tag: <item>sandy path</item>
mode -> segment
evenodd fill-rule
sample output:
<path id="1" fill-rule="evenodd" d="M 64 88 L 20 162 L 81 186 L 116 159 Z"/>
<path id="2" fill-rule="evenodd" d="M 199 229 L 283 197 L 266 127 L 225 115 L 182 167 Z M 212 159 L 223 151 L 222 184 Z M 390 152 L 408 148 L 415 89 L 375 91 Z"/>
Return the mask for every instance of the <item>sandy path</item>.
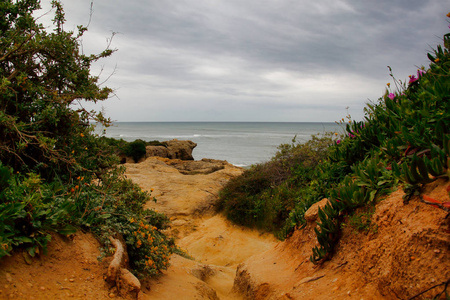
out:
<path id="1" fill-rule="evenodd" d="M 155 158 L 150 158 L 140 164 L 126 164 L 127 176 L 146 190 L 153 190 L 152 195 L 157 199 L 156 203 L 152 201 L 147 204 L 148 207 L 167 214 L 172 219 L 172 227 L 169 233 L 177 238 L 177 244 L 195 259 L 189 260 L 176 255 L 172 255 L 170 268 L 158 279 L 154 279 L 144 285 L 150 289 L 143 288 L 143 299 L 243 299 L 231 291 L 238 265 L 253 255 L 263 252 L 274 246 L 278 242 L 270 235 L 260 233 L 254 230 L 233 225 L 221 215 L 214 212 L 213 205 L 217 199 L 219 191 L 231 177 L 239 175 L 243 170 L 227 164 L 223 169 L 207 174 L 184 175 L 171 165 L 173 161 Z"/>

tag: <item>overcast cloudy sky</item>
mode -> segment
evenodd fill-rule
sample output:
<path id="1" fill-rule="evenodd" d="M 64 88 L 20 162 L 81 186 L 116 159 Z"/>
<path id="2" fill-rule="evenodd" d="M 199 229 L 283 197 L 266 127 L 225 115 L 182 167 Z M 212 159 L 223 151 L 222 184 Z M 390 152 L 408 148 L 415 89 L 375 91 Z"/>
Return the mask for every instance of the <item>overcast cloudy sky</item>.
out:
<path id="1" fill-rule="evenodd" d="M 387 82 L 392 82 L 387 66 L 391 66 L 396 77 L 405 80 L 409 74 L 415 74 L 418 66 L 429 65 L 425 54 L 441 42 L 442 35 L 449 31 L 446 15 L 450 10 L 449 0 L 352 0 L 118 0 L 95 0 L 89 30 L 82 39 L 85 54 L 98 53 L 104 49 L 113 31 L 117 32 L 110 46 L 119 50 L 93 67 L 93 73 L 97 74 L 103 67 L 102 78 L 106 79 L 115 70 L 106 85 L 116 90 L 116 97 L 102 103 L 107 115 L 118 121 L 291 121 L 295 122 L 326 121 L 334 122 L 347 115 L 346 106 L 354 118 L 362 119 L 363 108 L 369 100 L 376 101 L 384 92 Z M 66 30 L 75 30 L 75 25 L 87 25 L 90 17 L 91 0 L 62 0 L 66 14 Z M 42 0 L 43 11 L 49 10 L 49 1 Z"/>

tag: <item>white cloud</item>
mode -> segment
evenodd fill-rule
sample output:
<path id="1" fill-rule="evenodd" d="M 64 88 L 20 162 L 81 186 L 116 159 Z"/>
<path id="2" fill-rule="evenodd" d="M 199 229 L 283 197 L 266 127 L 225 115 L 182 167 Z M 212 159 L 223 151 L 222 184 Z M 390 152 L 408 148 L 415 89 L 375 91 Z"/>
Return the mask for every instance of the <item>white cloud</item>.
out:
<path id="1" fill-rule="evenodd" d="M 346 114 L 345 107 L 349 106 L 355 116 L 362 117 L 362 109 L 367 99 L 375 100 L 380 97 L 386 84 L 390 79 L 387 66 L 392 66 L 397 78 L 402 79 L 415 72 L 417 65 L 427 64 L 426 54 L 448 28 L 442 8 L 447 6 L 446 0 L 425 1 L 417 0 L 397 2 L 387 1 L 357 1 L 335 0 L 331 1 L 251 0 L 210 1 L 206 0 L 179 1 L 141 0 L 130 1 L 114 0 L 95 0 L 89 30 L 83 38 L 83 48 L 86 53 L 97 53 L 103 50 L 112 32 L 118 32 L 110 45 L 118 50 L 113 56 L 93 66 L 93 75 L 103 70 L 102 79 L 114 73 L 106 84 L 115 89 L 118 97 L 102 103 L 113 119 L 121 121 L 183 121 L 335 121 Z M 91 0 L 62 0 L 66 11 L 66 29 L 74 30 L 78 24 L 88 25 Z M 48 25 L 52 16 L 46 16 L 41 19 Z M 43 7 L 49 8 L 49 1 L 43 1 Z"/>

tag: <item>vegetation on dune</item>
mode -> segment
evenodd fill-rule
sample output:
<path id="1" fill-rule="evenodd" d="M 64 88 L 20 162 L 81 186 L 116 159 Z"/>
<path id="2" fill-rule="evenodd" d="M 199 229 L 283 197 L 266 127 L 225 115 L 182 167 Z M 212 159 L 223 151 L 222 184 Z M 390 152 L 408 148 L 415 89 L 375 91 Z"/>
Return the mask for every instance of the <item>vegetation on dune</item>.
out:
<path id="1" fill-rule="evenodd" d="M 110 56 L 114 51 L 108 48 L 98 55 L 85 55 L 80 49 L 80 39 L 88 29 L 80 25 L 76 33 L 64 31 L 65 16 L 61 4 L 57 1 L 52 1 L 55 12 L 53 29 L 50 33 L 32 15 L 41 6 L 38 0 L 7 0 L 0 3 L 0 212 L 0 257 L 11 254 L 16 248 L 25 248 L 28 255 L 33 256 L 45 249 L 50 239 L 50 230 L 69 235 L 79 228 L 93 232 L 105 244 L 104 253 L 108 255 L 111 251 L 108 236 L 120 236 L 126 242 L 134 272 L 140 275 L 153 275 L 166 268 L 174 243 L 160 231 L 167 226 L 168 220 L 164 215 L 142 208 L 144 203 L 150 199 L 150 194 L 144 191 L 123 176 L 124 169 L 118 166 L 118 159 L 109 140 L 95 134 L 89 121 L 96 121 L 107 127 L 111 122 L 100 113 L 85 110 L 82 105 L 85 101 L 94 102 L 106 100 L 112 92 L 111 88 L 101 87 L 98 76 L 92 76 L 90 70 L 92 64 L 102 58 Z M 141 147 L 129 146 L 131 155 L 140 155 Z"/>
<path id="2" fill-rule="evenodd" d="M 118 236 L 126 242 L 133 271 L 139 275 L 154 275 L 167 268 L 169 255 L 174 249 L 173 242 L 161 232 L 168 224 L 167 217 L 151 210 L 144 210 L 143 205 L 151 196 L 123 176 L 125 170 L 118 165 L 117 150 L 137 160 L 144 154 L 147 143 L 115 141 L 96 135 L 90 122 L 95 121 L 109 127 L 110 121 L 100 113 L 85 110 L 82 105 L 85 101 L 96 102 L 108 99 L 113 90 L 101 86 L 98 77 L 91 75 L 90 68 L 93 63 L 112 54 L 114 50 L 108 48 L 98 55 L 85 55 L 80 49 L 80 40 L 88 28 L 79 25 L 77 33 L 64 31 L 64 12 L 58 0 L 52 2 L 55 11 L 54 28 L 50 33 L 32 16 L 41 3 L 37 0 L 4 0 L 0 6 L 0 258 L 23 248 L 31 258 L 45 250 L 53 231 L 68 235 L 80 228 L 94 233 L 103 242 L 105 255 L 111 254 L 109 236 Z M 277 233 L 283 239 L 297 227 L 305 226 L 304 214 L 311 205 L 326 197 L 331 202 L 320 210 L 316 234 L 320 245 L 312 249 L 311 262 L 318 263 L 332 256 L 345 216 L 351 216 L 349 226 L 363 230 L 371 230 L 369 219 L 372 207 L 379 198 L 401 184 L 406 192 L 405 202 L 420 191 L 423 184 L 450 176 L 450 33 L 444 36 L 443 43 L 427 56 L 431 62 L 428 68 L 422 68 L 406 82 L 394 79 L 378 102 L 367 104 L 365 120 L 345 122 L 345 134 L 314 136 L 305 144 L 296 143 L 281 145 L 275 157 L 267 163 L 253 166 L 240 177 L 231 180 L 220 194 L 220 207 L 230 219 L 239 224 L 256 227 Z M 450 205 L 425 196 L 421 200 L 440 209 L 450 210 Z"/>
<path id="3" fill-rule="evenodd" d="M 295 218 L 303 216 L 297 210 L 303 209 L 298 205 L 308 206 L 324 197 L 326 188 L 332 186 L 338 175 L 318 180 L 319 170 L 325 166 L 324 161 L 327 157 L 327 150 L 333 141 L 331 134 L 322 136 L 313 136 L 311 140 L 304 144 L 298 144 L 293 140 L 292 144 L 280 145 L 278 153 L 267 163 L 255 165 L 244 172 L 242 176 L 231 179 L 221 192 L 219 204 L 229 219 L 240 225 L 253 226 L 266 230 L 276 232 L 283 228 L 284 230 L 277 233 L 282 237 L 291 229 L 289 225 L 295 226 L 301 220 Z"/>
<path id="4" fill-rule="evenodd" d="M 341 120 L 345 131 L 342 135 L 317 137 L 304 144 L 282 145 L 274 158 L 270 162 L 253 166 L 240 177 L 230 181 L 220 194 L 220 206 L 228 217 L 236 223 L 275 232 L 280 238 L 284 238 L 296 227 L 306 226 L 304 214 L 311 205 L 326 197 L 330 202 L 319 213 L 318 228 L 314 229 L 320 245 L 312 249 L 311 262 L 319 263 L 331 257 L 338 240 L 345 216 L 350 216 L 348 225 L 365 231 L 374 230 L 370 223 L 370 213 L 379 196 L 387 194 L 400 184 L 406 192 L 405 203 L 414 195 L 419 195 L 422 185 L 440 178 L 449 178 L 450 168 L 450 33 L 443 36 L 443 44 L 427 55 L 431 63 L 427 69 L 421 68 L 405 82 L 395 79 L 391 72 L 393 83 L 387 85 L 386 93 L 375 103 L 367 103 L 364 121 Z M 441 209 L 450 211 L 450 203 L 443 203 L 423 195 L 422 201 Z"/>

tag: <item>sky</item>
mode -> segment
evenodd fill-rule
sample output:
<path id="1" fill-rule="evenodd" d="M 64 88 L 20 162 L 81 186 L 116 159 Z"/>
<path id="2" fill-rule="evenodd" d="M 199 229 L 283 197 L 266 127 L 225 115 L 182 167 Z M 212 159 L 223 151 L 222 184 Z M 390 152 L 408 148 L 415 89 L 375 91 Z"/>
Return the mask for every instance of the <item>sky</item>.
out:
<path id="1" fill-rule="evenodd" d="M 376 102 L 385 93 L 388 82 L 393 83 L 387 66 L 391 67 L 396 78 L 403 81 L 416 72 L 418 67 L 429 65 L 426 54 L 442 42 L 442 36 L 449 31 L 447 14 L 450 10 L 449 0 L 314 0 L 111 0 L 61 0 L 66 16 L 65 31 L 76 31 L 76 25 L 90 25 L 82 40 L 82 49 L 85 54 L 99 53 L 108 46 L 117 50 L 111 57 L 98 61 L 92 68 L 92 74 L 100 77 L 101 83 L 115 90 L 114 96 L 96 106 L 84 104 L 86 108 L 102 109 L 113 121 L 239 121 L 264 122 L 335 122 L 349 114 L 358 121 L 364 117 L 363 109 L 368 102 Z M 50 10 L 50 0 L 41 0 L 40 21 L 50 29 L 51 14 L 42 15 Z"/>

